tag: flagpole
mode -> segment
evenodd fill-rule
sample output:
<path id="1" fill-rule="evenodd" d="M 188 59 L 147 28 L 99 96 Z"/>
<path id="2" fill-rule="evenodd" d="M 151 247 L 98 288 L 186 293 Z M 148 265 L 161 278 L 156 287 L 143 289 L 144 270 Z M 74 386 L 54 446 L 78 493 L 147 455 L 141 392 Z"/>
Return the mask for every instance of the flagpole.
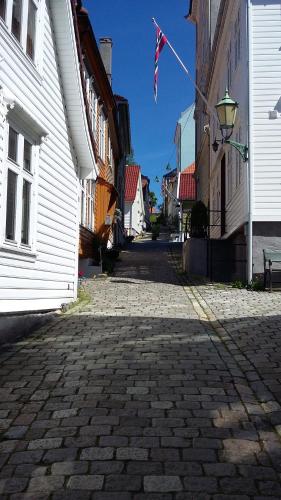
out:
<path id="1" fill-rule="evenodd" d="M 194 86 L 202 99 L 206 105 L 212 115 L 215 115 L 214 111 L 209 104 L 207 100 L 196 83 L 191 76 L 189 71 L 177 53 L 174 48 L 169 41 L 167 37 L 166 36 L 167 43 L 166 41 L 167 44 L 170 48 L 172 52 L 175 56 L 181 66 L 189 78 L 191 82 Z M 164 33 L 160 27 L 157 23 L 154 17 L 152 20 L 156 27 L 160 29 L 164 35 Z"/>

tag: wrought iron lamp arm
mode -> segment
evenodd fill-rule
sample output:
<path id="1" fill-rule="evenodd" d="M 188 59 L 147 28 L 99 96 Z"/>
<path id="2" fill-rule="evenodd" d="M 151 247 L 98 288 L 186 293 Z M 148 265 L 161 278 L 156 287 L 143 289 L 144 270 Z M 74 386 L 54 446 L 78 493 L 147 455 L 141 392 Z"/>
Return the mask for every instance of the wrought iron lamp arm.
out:
<path id="1" fill-rule="evenodd" d="M 224 141 L 227 144 L 229 144 L 235 148 L 239 153 L 242 157 L 244 162 L 246 162 L 248 159 L 248 147 L 245 145 L 235 141 L 229 139 Z"/>

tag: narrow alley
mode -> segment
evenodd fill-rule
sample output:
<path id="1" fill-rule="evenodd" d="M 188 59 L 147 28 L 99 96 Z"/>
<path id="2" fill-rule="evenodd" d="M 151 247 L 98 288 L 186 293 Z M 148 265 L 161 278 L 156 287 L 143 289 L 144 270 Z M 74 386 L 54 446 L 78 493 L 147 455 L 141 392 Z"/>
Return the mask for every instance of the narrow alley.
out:
<path id="1" fill-rule="evenodd" d="M 267 294 L 210 285 L 188 286 L 176 270 L 177 256 L 172 252 L 168 242 L 161 238 L 156 242 L 143 239 L 132 244 L 122 254 L 113 277 L 88 281 L 87 288 L 91 295 L 91 302 L 78 311 L 70 312 L 18 342 L 5 346 L 0 358 L 1 389 L 0 422 L 2 436 L 0 460 L 1 470 L 0 499 L 19 499 L 170 500 L 280 500 L 281 444 L 278 434 L 281 430 L 280 352 L 280 293 Z"/>

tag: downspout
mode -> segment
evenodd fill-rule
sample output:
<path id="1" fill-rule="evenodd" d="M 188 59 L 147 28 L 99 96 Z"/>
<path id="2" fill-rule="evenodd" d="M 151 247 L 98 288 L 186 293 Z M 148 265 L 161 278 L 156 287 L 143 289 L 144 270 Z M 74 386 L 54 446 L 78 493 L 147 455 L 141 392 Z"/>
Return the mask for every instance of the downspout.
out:
<path id="1" fill-rule="evenodd" d="M 253 95 L 252 91 L 253 75 L 252 46 L 252 19 L 251 0 L 247 0 L 247 24 L 248 58 L 248 146 L 249 150 L 248 159 L 247 177 L 248 195 L 248 217 L 247 240 L 247 281 L 249 285 L 252 281 L 253 275 L 253 150 L 252 146 L 253 142 L 252 119 L 253 113 Z"/>

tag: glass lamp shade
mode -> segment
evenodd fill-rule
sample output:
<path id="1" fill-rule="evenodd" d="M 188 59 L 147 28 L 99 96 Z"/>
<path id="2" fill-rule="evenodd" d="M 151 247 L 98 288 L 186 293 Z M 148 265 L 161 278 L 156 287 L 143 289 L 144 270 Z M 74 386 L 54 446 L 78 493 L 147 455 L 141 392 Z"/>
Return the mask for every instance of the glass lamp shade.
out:
<path id="1" fill-rule="evenodd" d="M 216 108 L 221 130 L 226 129 L 233 129 L 235 124 L 236 117 L 238 105 L 238 103 L 229 97 L 228 90 L 226 89 L 225 95 L 223 99 L 215 106 Z"/>

